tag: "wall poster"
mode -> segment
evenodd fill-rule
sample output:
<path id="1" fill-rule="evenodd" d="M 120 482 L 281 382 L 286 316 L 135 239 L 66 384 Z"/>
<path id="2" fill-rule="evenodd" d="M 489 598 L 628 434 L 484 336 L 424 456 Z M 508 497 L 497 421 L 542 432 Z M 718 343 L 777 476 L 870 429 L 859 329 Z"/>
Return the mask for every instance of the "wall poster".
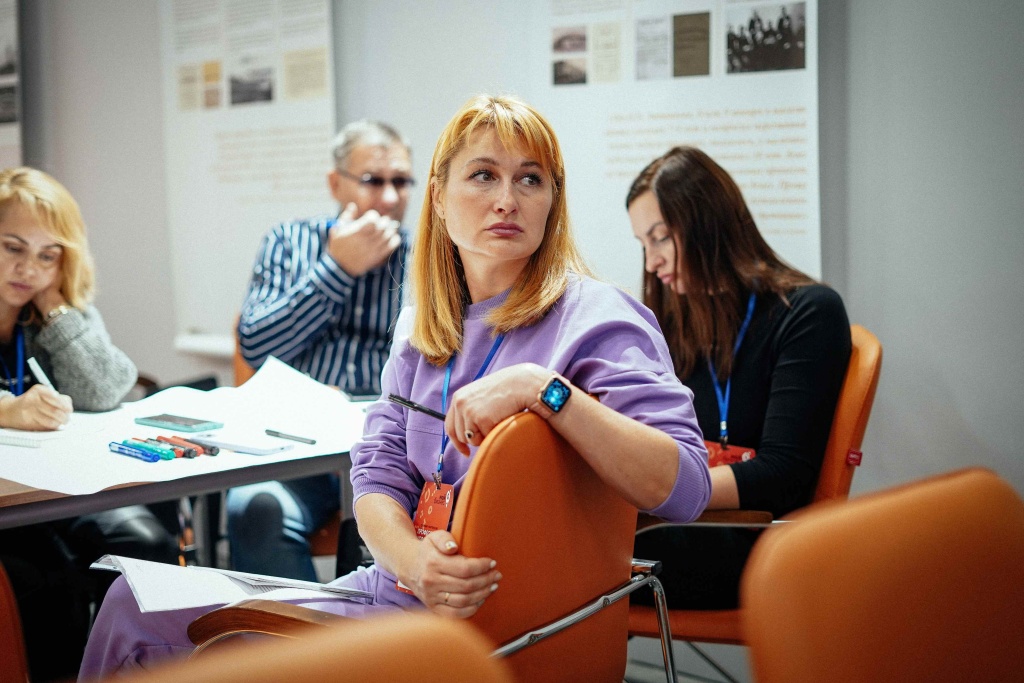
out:
<path id="1" fill-rule="evenodd" d="M 18 0 L 0 0 L 0 168 L 7 168 L 19 166 L 23 163 L 22 155 L 20 89 L 19 41 L 18 26 Z"/>
<path id="2" fill-rule="evenodd" d="M 334 134 L 334 86 L 330 0 L 161 0 L 161 17 L 168 214 L 179 348 L 194 348 L 187 339 L 213 335 L 229 342 L 261 236 L 277 222 L 330 210 L 331 202 L 324 175 L 330 168 L 329 144 Z"/>
<path id="3" fill-rule="evenodd" d="M 534 53 L 547 56 L 533 67 L 534 82 L 527 94 L 558 130 L 567 159 L 570 207 L 588 257 L 600 275 L 637 293 L 641 263 L 639 246 L 634 259 L 623 258 L 622 245 L 628 237 L 624 201 L 629 183 L 647 163 L 676 144 L 697 145 L 719 162 L 739 183 L 762 234 L 783 258 L 813 277 L 821 277 L 818 143 L 817 2 L 748 2 L 733 0 L 548 0 L 535 16 Z M 620 187 L 619 194 L 594 189 Z"/>

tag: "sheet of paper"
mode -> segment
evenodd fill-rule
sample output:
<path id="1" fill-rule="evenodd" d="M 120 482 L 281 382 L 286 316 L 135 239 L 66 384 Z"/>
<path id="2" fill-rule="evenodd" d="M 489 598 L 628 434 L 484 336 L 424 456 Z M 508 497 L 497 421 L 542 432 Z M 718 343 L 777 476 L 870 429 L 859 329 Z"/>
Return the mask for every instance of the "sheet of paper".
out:
<path id="1" fill-rule="evenodd" d="M 271 359 L 242 387 L 224 387 L 205 392 L 178 386 L 106 413 L 73 413 L 68 429 L 40 442 L 39 449 L 0 445 L 0 477 L 36 488 L 70 494 L 87 494 L 125 483 L 169 480 L 250 466 L 253 462 L 272 463 L 318 455 L 348 452 L 362 433 L 364 406 L 350 401 L 345 395 L 312 379 L 275 359 Z M 189 434 L 134 424 L 134 418 L 166 413 L 223 422 L 223 434 L 247 435 L 263 444 L 268 428 L 317 440 L 315 445 L 272 439 L 292 448 L 268 455 L 253 455 L 222 451 L 220 455 L 149 463 L 109 451 L 107 443 L 135 437 L 146 438 L 174 434 L 187 438 Z"/>
<path id="2" fill-rule="evenodd" d="M 300 600 L 365 599 L 357 595 L 346 597 L 334 593 L 298 588 L 278 588 L 255 581 L 247 581 L 244 574 L 197 567 L 184 567 L 117 556 L 105 555 L 93 565 L 111 565 L 119 569 L 126 579 L 142 611 L 147 612 L 222 605 L 253 597 L 274 600 Z M 261 578 L 289 583 L 287 579 L 273 579 L 269 577 Z M 307 582 L 293 582 L 300 585 Z"/>

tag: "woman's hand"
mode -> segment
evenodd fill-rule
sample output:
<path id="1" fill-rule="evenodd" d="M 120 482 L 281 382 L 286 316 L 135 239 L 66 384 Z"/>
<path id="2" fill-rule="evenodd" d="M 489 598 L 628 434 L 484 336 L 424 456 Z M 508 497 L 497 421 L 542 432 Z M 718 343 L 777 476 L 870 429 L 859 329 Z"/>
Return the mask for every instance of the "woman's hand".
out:
<path id="1" fill-rule="evenodd" d="M 459 554 L 457 545 L 451 534 L 445 531 L 434 531 L 418 542 L 419 548 L 415 564 L 415 575 L 401 579 L 431 611 L 441 615 L 467 618 L 473 615 L 490 595 L 497 589 L 501 574 L 495 569 L 496 563 L 488 558 L 470 558 Z"/>
<path id="2" fill-rule="evenodd" d="M 48 313 L 53 310 L 62 305 L 69 305 L 61 292 L 62 278 L 58 270 L 56 277 L 48 286 L 36 293 L 33 299 L 33 303 L 45 322 Z"/>
<path id="3" fill-rule="evenodd" d="M 494 372 L 461 388 L 453 394 L 444 427 L 456 448 L 465 455 L 469 455 L 471 446 L 479 446 L 488 433 L 500 422 L 509 416 L 527 409 L 536 401 L 538 393 L 551 375 L 551 371 L 532 363 L 523 363 Z"/>
<path id="4" fill-rule="evenodd" d="M 37 384 L 32 386 L 21 396 L 8 396 L 0 399 L 0 426 L 31 431 L 55 431 L 68 422 L 73 407 L 71 398 L 43 385 Z"/>

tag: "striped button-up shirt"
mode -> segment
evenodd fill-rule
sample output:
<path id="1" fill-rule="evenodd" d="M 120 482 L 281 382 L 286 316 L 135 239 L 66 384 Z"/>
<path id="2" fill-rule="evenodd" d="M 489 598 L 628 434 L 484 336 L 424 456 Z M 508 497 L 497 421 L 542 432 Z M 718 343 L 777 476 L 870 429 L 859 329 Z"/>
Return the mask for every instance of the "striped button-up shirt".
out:
<path id="1" fill-rule="evenodd" d="M 280 224 L 266 235 L 257 256 L 238 328 L 242 355 L 251 366 L 258 367 L 272 355 L 325 384 L 334 385 L 351 394 L 379 394 L 381 372 L 391 345 L 394 323 L 400 310 L 407 255 L 409 251 L 408 234 L 401 228 L 402 243 L 385 264 L 359 277 L 351 277 L 333 260 L 327 249 L 327 234 L 335 219 L 324 218 L 314 221 L 299 221 Z"/>

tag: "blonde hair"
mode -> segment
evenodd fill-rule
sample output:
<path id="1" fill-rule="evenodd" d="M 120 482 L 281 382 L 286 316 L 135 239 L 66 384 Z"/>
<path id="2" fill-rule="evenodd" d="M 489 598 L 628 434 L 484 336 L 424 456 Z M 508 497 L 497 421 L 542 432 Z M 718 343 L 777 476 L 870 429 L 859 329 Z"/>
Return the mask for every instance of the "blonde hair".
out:
<path id="1" fill-rule="evenodd" d="M 67 189 L 51 176 L 39 170 L 27 167 L 20 167 L 0 171 L 0 223 L 12 206 L 19 205 L 31 213 L 53 237 L 62 248 L 61 271 L 61 293 L 71 306 L 82 309 L 91 301 L 94 293 L 94 263 L 87 242 L 85 225 L 78 205 Z"/>
<path id="2" fill-rule="evenodd" d="M 556 136 L 549 123 L 532 107 L 513 97 L 481 95 L 468 101 L 450 121 L 439 138 L 432 158 L 427 187 L 436 185 L 442 193 L 449 179 L 451 161 L 465 146 L 471 135 L 480 130 L 494 130 L 505 149 L 523 149 L 539 162 L 553 182 L 552 204 L 541 243 L 530 259 L 504 302 L 489 314 L 487 321 L 498 335 L 536 323 L 545 315 L 566 290 L 571 273 L 590 274 L 572 235 L 566 200 L 564 162 Z M 432 363 L 441 366 L 461 350 L 464 314 L 468 293 L 464 271 L 455 246 L 449 237 L 443 219 L 436 213 L 429 189 L 423 203 L 411 268 L 411 280 L 417 305 L 410 342 Z"/>

